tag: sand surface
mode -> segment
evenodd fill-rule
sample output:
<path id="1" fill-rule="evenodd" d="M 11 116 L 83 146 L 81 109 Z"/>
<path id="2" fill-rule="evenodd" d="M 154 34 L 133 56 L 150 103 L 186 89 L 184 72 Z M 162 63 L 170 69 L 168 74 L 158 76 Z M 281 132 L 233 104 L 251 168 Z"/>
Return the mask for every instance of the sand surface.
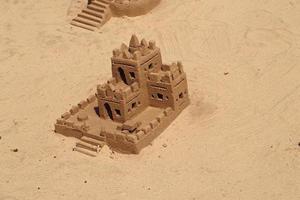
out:
<path id="1" fill-rule="evenodd" d="M 134 18 L 112 18 L 98 33 L 70 27 L 66 22 L 66 12 L 70 4 L 69 0 L 2 0 L 0 6 L 0 137 L 0 200 L 6 200 L 101 199 L 126 200 L 139 199 L 212 200 L 220 199 L 233 200 L 300 200 L 300 93 L 300 2 L 296 0 L 208 0 L 165 0 L 148 15 Z M 162 51 L 164 62 L 182 60 L 188 76 L 191 104 L 164 133 L 138 155 L 111 154 L 107 149 L 94 159 L 71 150 L 76 140 L 52 133 L 55 119 L 72 105 L 95 91 L 95 86 L 110 77 L 110 62 L 111 50 L 129 39 L 133 32 L 148 39 L 156 40 Z M 18 152 L 11 151 L 17 148 Z"/>

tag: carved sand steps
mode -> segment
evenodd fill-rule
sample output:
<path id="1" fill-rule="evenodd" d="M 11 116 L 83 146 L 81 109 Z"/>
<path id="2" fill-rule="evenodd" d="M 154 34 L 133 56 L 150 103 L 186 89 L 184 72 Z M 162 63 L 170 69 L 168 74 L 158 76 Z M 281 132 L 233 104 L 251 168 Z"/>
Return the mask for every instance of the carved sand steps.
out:
<path id="1" fill-rule="evenodd" d="M 94 31 L 103 25 L 111 17 L 110 4 L 114 0 L 94 0 L 89 4 L 88 4 L 86 8 L 85 8 L 71 21 L 71 25 L 72 25 L 83 28 L 89 30 Z"/>
<path id="2" fill-rule="evenodd" d="M 98 153 L 99 153 L 101 149 L 105 144 L 105 142 L 92 138 L 86 136 L 82 136 L 80 140 L 82 141 L 77 142 L 75 148 L 74 146 L 73 150 L 84 154 L 89 156 L 96 157 Z"/>
<path id="3" fill-rule="evenodd" d="M 76 17 L 78 13 L 79 13 L 83 10 L 82 9 L 86 7 L 86 1 L 84 0 L 71 0 L 71 4 L 70 5 L 67 13 L 68 17 L 68 21 L 69 19 L 70 21 Z"/>

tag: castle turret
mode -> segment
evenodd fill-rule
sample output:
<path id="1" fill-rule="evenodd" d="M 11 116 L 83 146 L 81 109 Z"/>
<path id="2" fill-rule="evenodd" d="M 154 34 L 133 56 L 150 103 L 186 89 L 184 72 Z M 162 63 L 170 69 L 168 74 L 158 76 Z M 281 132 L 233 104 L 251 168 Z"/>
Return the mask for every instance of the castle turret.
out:
<path id="1" fill-rule="evenodd" d="M 155 72 L 150 72 L 149 75 L 148 82 L 149 102 L 150 106 L 159 107 L 171 107 L 175 110 L 179 108 L 184 102 L 188 101 L 188 96 L 187 81 L 185 72 L 183 71 L 183 67 L 181 62 L 177 62 L 170 65 L 162 65 L 161 71 Z"/>
<path id="2" fill-rule="evenodd" d="M 140 84 L 142 84 L 143 80 L 148 77 L 147 74 L 148 72 L 157 71 L 159 70 L 162 64 L 160 49 L 156 47 L 155 42 L 153 41 L 148 42 L 143 38 L 140 43 L 138 39 L 135 34 L 134 36 L 133 34 L 129 43 L 129 48 L 126 44 L 122 44 L 120 48 L 113 51 L 113 57 L 111 58 L 112 64 L 112 70 L 113 76 L 118 80 L 116 81 L 121 81 L 128 85 L 129 85 L 136 81 Z"/>
<path id="3" fill-rule="evenodd" d="M 98 85 L 97 88 L 97 93 L 99 109 L 99 114 L 101 118 L 110 119 L 114 121 L 120 122 L 124 122 L 129 119 L 135 114 L 140 112 L 144 109 L 141 105 L 142 100 L 140 95 L 141 91 L 139 86 L 137 82 L 134 83 L 129 86 L 121 82 L 117 83 L 115 78 L 111 78 L 106 84 Z"/>

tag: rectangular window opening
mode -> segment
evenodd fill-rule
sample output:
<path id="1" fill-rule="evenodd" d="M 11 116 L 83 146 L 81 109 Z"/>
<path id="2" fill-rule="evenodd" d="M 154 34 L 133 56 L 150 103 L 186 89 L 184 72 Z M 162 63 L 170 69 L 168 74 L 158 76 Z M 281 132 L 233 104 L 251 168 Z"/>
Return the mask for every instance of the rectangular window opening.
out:
<path id="1" fill-rule="evenodd" d="M 121 113 L 119 109 L 115 109 L 116 114 L 117 116 L 121 116 Z"/>

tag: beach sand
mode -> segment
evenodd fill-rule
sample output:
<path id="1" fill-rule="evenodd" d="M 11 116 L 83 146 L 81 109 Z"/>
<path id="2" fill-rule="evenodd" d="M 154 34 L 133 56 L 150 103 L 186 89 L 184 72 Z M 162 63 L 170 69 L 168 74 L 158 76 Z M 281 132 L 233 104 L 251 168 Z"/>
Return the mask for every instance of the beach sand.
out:
<path id="1" fill-rule="evenodd" d="M 268 200 L 300 200 L 300 16 L 300 2 L 296 0 L 245 0 L 241 1 L 227 0 L 162 0 L 161 4 L 145 16 L 113 18 L 96 33 L 70 26 L 66 18 L 70 0 L 4 0 L 0 5 L 0 83 L 1 87 L 0 102 L 0 200 L 55 199 L 74 199 L 151 200 L 155 199 L 194 200 L 236 199 L 249 200 L 259 199 Z M 181 60 L 187 73 L 191 105 L 149 146 L 138 155 L 127 155 L 115 153 L 106 148 L 95 159 L 71 150 L 77 140 L 53 133 L 55 120 L 73 105 L 96 91 L 96 85 L 103 82 L 111 76 L 110 58 L 113 49 L 128 41 L 133 33 L 148 40 L 154 40 L 161 49 L 164 63 Z"/>

